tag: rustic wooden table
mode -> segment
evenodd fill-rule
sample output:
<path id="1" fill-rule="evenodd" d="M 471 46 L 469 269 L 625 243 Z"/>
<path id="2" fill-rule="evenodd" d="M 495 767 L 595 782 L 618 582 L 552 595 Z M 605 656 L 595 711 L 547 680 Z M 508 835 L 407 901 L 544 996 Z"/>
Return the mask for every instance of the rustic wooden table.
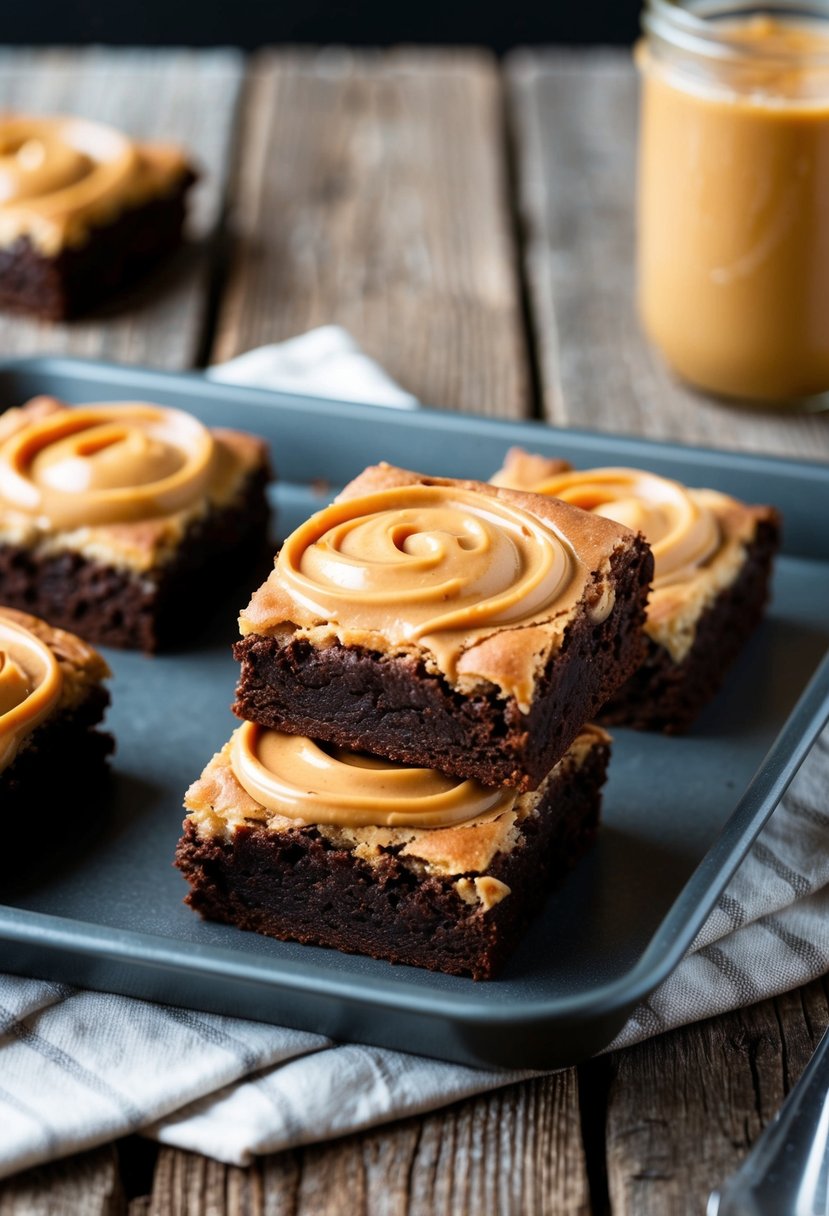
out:
<path id="1" fill-rule="evenodd" d="M 632 304 L 633 210 L 636 84 L 627 54 L 615 52 L 518 52 L 500 66 L 482 51 L 361 52 L 270 51 L 247 61 L 232 52 L 0 52 L 1 106 L 87 114 L 144 135 L 178 139 L 194 151 L 204 171 L 196 197 L 193 245 L 163 279 L 122 308 L 70 328 L 0 319 L 0 355 L 67 352 L 176 369 L 194 368 L 329 321 L 341 323 L 420 399 L 443 407 L 727 447 L 828 459 L 829 418 L 748 413 L 703 401 L 673 382 L 639 334 Z M 346 1140 L 276 1155 L 245 1171 L 133 1138 L 0 1183 L 0 1214 L 188 1216 L 417 1213 L 646 1214 L 703 1213 L 709 1188 L 737 1164 L 797 1078 L 829 1018 L 829 985 L 825 979 L 786 996 L 673 1033 L 574 1069 Z"/>

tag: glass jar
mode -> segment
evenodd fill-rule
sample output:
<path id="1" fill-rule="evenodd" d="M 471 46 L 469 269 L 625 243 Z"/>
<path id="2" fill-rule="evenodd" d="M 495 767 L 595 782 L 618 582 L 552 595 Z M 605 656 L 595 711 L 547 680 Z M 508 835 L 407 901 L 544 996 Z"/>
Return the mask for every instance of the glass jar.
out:
<path id="1" fill-rule="evenodd" d="M 779 0 L 761 6 L 720 0 L 648 0 L 643 16 L 643 36 L 635 51 L 642 80 L 638 208 L 638 302 L 644 330 L 679 375 L 704 390 L 730 397 L 772 402 L 793 402 L 829 390 L 829 2 L 796 4 Z"/>

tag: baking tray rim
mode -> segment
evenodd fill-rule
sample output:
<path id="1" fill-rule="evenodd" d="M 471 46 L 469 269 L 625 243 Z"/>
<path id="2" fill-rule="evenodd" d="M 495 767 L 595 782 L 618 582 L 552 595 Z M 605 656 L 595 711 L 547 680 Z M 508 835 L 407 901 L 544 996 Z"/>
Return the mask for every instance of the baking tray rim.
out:
<path id="1" fill-rule="evenodd" d="M 230 392 L 248 405 L 270 411 L 280 402 L 299 404 L 311 414 L 329 415 L 332 407 L 351 411 L 359 418 L 392 420 L 394 425 L 417 425 L 417 420 L 424 418 L 441 430 L 462 432 L 471 424 L 493 432 L 508 431 L 517 426 L 566 435 L 568 440 L 587 447 L 608 443 L 632 450 L 645 449 L 655 456 L 694 463 L 703 456 L 708 467 L 730 469 L 736 464 L 748 472 L 776 476 L 808 472 L 829 485 L 829 462 L 737 450 L 722 449 L 673 441 L 647 438 L 622 432 L 596 431 L 558 426 L 536 418 L 510 418 L 449 410 L 420 405 L 415 408 L 400 408 L 308 394 L 235 384 L 212 379 L 202 371 L 167 371 L 143 366 L 64 355 L 0 357 L 0 376 L 18 374 L 77 375 L 80 370 L 87 379 L 103 381 L 126 374 L 142 379 L 150 389 L 155 381 L 161 388 L 185 384 L 218 399 Z"/>
<path id="2" fill-rule="evenodd" d="M 829 717 L 829 651 L 820 662 L 732 812 L 662 918 L 641 954 L 623 975 L 577 994 L 487 1003 L 486 986 L 470 983 L 461 991 L 418 990 L 391 975 L 378 978 L 362 975 L 356 991 L 353 975 L 331 973 L 315 962 L 240 957 L 228 948 L 186 942 L 165 935 L 134 931 L 0 905 L 0 941 L 49 950 L 67 949 L 87 957 L 205 977 L 220 975 L 250 984 L 338 1000 L 342 1003 L 412 1013 L 428 1019 L 449 1019 L 471 1026 L 523 1025 L 594 1019 L 628 1010 L 665 980 L 680 962 L 722 892 L 776 806 Z M 622 449 L 691 464 L 704 458 L 708 466 L 731 469 L 736 464 L 751 474 L 777 476 L 810 473 L 829 487 L 829 465 L 820 462 L 687 445 L 635 436 L 557 427 L 531 419 L 507 419 L 432 409 L 392 410 L 388 407 L 211 381 L 199 372 L 174 372 L 68 356 L 24 356 L 0 360 L 0 375 L 82 376 L 88 381 L 125 378 L 140 381 L 142 390 L 188 388 L 221 400 L 229 394 L 248 405 L 274 411 L 279 402 L 297 404 L 321 417 L 344 408 L 365 419 L 423 420 L 443 431 L 463 432 L 471 426 L 496 434 L 535 426 L 589 449 L 595 443 L 619 445 Z"/>

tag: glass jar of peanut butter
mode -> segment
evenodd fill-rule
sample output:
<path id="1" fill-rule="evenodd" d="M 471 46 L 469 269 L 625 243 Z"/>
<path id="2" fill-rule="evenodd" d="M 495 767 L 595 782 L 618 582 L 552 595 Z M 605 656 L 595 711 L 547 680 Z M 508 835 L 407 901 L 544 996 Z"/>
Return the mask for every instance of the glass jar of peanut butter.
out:
<path id="1" fill-rule="evenodd" d="M 740 399 L 793 404 L 829 391 L 829 3 L 772 2 L 761 6 L 718 0 L 648 0 L 643 16 L 644 36 L 635 50 L 642 81 L 638 214 L 638 294 L 640 315 L 646 333 L 681 377 L 708 392 Z"/>

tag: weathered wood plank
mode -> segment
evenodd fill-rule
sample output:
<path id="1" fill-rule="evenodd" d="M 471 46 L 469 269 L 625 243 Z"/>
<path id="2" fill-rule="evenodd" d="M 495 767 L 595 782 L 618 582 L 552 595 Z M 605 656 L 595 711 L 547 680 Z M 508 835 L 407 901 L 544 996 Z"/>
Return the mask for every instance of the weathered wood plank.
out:
<path id="1" fill-rule="evenodd" d="M 634 212 L 638 84 L 627 52 L 526 52 L 511 56 L 508 67 L 513 123 L 518 149 L 518 187 L 525 239 L 525 262 L 546 416 L 554 423 L 734 448 L 813 457 L 829 455 L 829 416 L 788 416 L 716 403 L 679 384 L 640 333 L 634 302 L 635 217 Z"/>
<path id="2" fill-rule="evenodd" d="M 473 1212 L 496 1212 L 501 1216 L 585 1216 L 589 1211 L 587 1183 L 580 1138 L 576 1071 L 571 1071 L 470 1100 L 440 1112 L 334 1142 L 263 1159 L 247 1171 L 221 1166 L 188 1153 L 162 1150 L 148 1216 L 217 1216 L 224 1212 L 258 1216 L 370 1216 L 463 1216 Z"/>
<path id="3" fill-rule="evenodd" d="M 213 359 L 223 359 L 253 345 L 285 338 L 330 321 L 341 324 L 405 386 L 425 401 L 454 408 L 517 416 L 531 410 L 516 255 L 507 192 L 501 85 L 493 60 L 483 52 L 404 51 L 387 53 L 325 51 L 267 53 L 258 60 L 247 90 L 234 211 L 237 243 L 221 308 Z"/>
<path id="4" fill-rule="evenodd" d="M 113 124 L 137 138 L 159 138 L 182 143 L 192 154 L 203 175 L 192 196 L 191 242 L 176 260 L 123 300 L 86 319 L 66 325 L 50 325 L 6 315 L 0 316 L 0 357 L 36 353 L 68 353 L 180 369 L 192 366 L 204 343 L 210 280 L 215 261 L 214 239 L 223 213 L 233 132 L 244 61 L 234 52 L 92 50 L 36 51 L 7 50 L 0 53 L 0 108 L 36 113 L 74 113 Z"/>
<path id="5" fill-rule="evenodd" d="M 239 1216 L 258 1216 L 265 1213 L 281 1216 L 282 1212 L 293 1213 L 293 1209 L 282 1205 L 279 1193 L 267 1197 L 262 1194 L 261 1180 L 256 1169 L 248 1171 L 230 1167 L 198 1155 L 165 1148 L 160 1152 L 153 1182 L 153 1190 L 146 1207 L 146 1216 Z"/>
<path id="6" fill-rule="evenodd" d="M 612 1057 L 607 1123 L 609 1189 L 613 1216 L 695 1216 L 704 1211 L 708 1193 L 737 1167 L 801 1073 L 829 1020 L 828 986 L 820 980 L 794 993 L 651 1040 Z"/>
<path id="7" fill-rule="evenodd" d="M 126 1207 L 119 1177 L 117 1154 L 111 1145 L 88 1153 L 30 1170 L 0 1184 L 0 1216 L 121 1216 Z"/>

